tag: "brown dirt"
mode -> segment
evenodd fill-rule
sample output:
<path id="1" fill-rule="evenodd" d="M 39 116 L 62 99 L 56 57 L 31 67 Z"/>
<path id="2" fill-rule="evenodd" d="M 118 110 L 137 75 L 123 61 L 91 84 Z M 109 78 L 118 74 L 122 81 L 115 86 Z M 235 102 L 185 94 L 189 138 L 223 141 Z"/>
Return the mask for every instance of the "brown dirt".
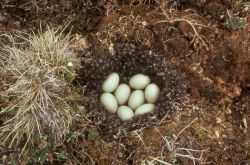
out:
<path id="1" fill-rule="evenodd" d="M 171 119 L 161 124 L 145 129 L 134 130 L 123 135 L 113 134 L 109 140 L 100 139 L 96 140 L 88 138 L 88 128 L 98 128 L 97 124 L 90 122 L 86 128 L 80 125 L 84 122 L 78 119 L 73 129 L 81 133 L 81 137 L 74 143 L 64 143 L 63 146 L 69 146 L 65 150 L 68 156 L 66 164 L 77 164 L 81 163 L 90 164 L 94 161 L 98 164 L 139 164 L 156 158 L 174 164 L 193 164 L 192 159 L 174 156 L 167 148 L 165 138 L 173 138 L 193 120 L 198 119 L 182 132 L 176 142 L 176 146 L 196 150 L 205 150 L 201 160 L 195 162 L 199 164 L 240 164 L 245 165 L 250 164 L 250 58 L 250 5 L 247 1 L 239 2 L 228 0 L 221 1 L 217 0 L 200 1 L 194 0 L 170 1 L 169 3 L 160 5 L 154 1 L 143 1 L 144 3 L 117 0 L 96 2 L 91 0 L 71 2 L 66 0 L 54 1 L 49 2 L 41 1 L 33 4 L 22 1 L 12 1 L 0 2 L 0 33 L 8 32 L 13 29 L 26 30 L 43 26 L 47 23 L 54 25 L 65 25 L 71 20 L 67 29 L 72 29 L 72 35 L 77 33 L 83 36 L 87 43 L 86 49 L 76 48 L 84 64 L 88 64 L 99 55 L 105 52 L 115 56 L 116 46 L 123 40 L 145 46 L 155 54 L 165 55 L 171 64 L 179 72 L 184 85 L 186 84 L 189 95 L 182 107 L 177 107 L 171 115 Z M 243 17 L 245 24 L 240 27 L 227 28 L 225 22 L 228 18 L 236 20 Z M 193 38 L 195 34 L 190 22 L 196 29 L 199 37 Z M 57 164 L 51 158 L 48 164 Z M 189 153 L 180 151 L 180 155 Z M 170 20 L 166 22 L 167 18 L 165 11 Z M 198 152 L 193 156 L 198 157 Z M 0 41 L 4 42 L 1 36 Z M 2 156 L 0 147 L 0 157 Z"/>

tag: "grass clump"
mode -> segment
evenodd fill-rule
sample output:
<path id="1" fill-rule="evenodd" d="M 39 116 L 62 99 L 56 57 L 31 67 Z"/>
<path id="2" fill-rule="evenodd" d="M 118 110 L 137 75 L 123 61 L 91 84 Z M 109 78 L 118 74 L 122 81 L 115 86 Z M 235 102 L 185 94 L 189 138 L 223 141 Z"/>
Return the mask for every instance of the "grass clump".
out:
<path id="1" fill-rule="evenodd" d="M 5 76 L 9 83 L 4 84 L 7 90 L 1 90 L 1 95 L 8 99 L 9 104 L 0 111 L 0 116 L 7 116 L 7 119 L 0 128 L 0 139 L 1 143 L 10 145 L 8 147 L 16 147 L 22 143 L 24 149 L 27 145 L 32 144 L 35 136 L 41 136 L 48 135 L 52 142 L 56 142 L 62 139 L 70 126 L 72 119 L 69 102 L 72 97 L 71 90 L 71 82 L 75 75 L 74 70 L 78 63 L 78 61 L 73 50 L 73 46 L 71 38 L 69 34 L 63 35 L 63 28 L 57 28 L 47 27 L 47 30 L 40 30 L 37 34 L 33 32 L 29 34 L 22 32 L 15 32 L 15 34 L 5 34 L 4 36 L 8 38 L 11 44 L 3 47 L 0 53 L 0 71 L 4 72 Z"/>
<path id="2" fill-rule="evenodd" d="M 235 15 L 231 14 L 229 10 L 227 10 L 227 15 L 226 20 L 224 24 L 224 25 L 227 29 L 232 30 L 239 29 L 243 27 L 245 23 L 244 19 L 241 17 L 233 16 Z"/>

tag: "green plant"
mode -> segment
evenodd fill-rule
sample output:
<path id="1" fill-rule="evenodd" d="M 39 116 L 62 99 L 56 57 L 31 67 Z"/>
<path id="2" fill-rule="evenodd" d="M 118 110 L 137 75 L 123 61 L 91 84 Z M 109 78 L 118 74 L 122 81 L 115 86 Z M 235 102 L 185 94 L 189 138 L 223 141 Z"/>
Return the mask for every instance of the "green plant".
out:
<path id="1" fill-rule="evenodd" d="M 226 20 L 224 24 L 225 27 L 232 30 L 241 28 L 245 23 L 244 19 L 240 17 L 236 17 L 231 14 L 230 15 L 230 11 L 227 11 L 227 15 Z"/>
<path id="2" fill-rule="evenodd" d="M 88 138 L 94 141 L 96 141 L 100 139 L 100 136 L 97 130 L 93 128 L 94 129 L 90 129 L 89 131 Z"/>
<path id="3" fill-rule="evenodd" d="M 72 130 L 69 130 L 66 136 L 66 142 L 72 142 L 76 140 L 80 134 L 80 133 L 77 132 Z"/>
<path id="4" fill-rule="evenodd" d="M 65 78 L 67 81 L 72 82 L 73 81 L 75 77 L 75 73 L 74 68 L 72 62 L 66 59 L 65 60 L 64 62 L 66 67 L 64 72 Z"/>
<path id="5" fill-rule="evenodd" d="M 7 37 L 12 45 L 4 45 L 0 52 L 0 67 L 6 74 L 7 78 L 10 82 L 7 90 L 1 92 L 2 96 L 9 98 L 10 102 L 8 106 L 3 108 L 0 112 L 1 116 L 11 112 L 11 117 L 0 128 L 0 137 L 2 145 L 7 143 L 10 147 L 19 145 L 24 140 L 26 141 L 23 147 L 23 151 L 28 144 L 33 144 L 33 141 L 36 134 L 40 136 L 48 135 L 50 139 L 55 142 L 62 139 L 70 126 L 72 119 L 72 115 L 70 111 L 69 100 L 70 96 L 72 96 L 70 83 L 75 76 L 74 69 L 77 65 L 78 61 L 74 53 L 70 35 L 68 34 L 64 35 L 62 27 L 57 29 L 48 26 L 46 31 L 40 30 L 36 35 L 34 31 L 30 34 L 18 31 L 13 34 L 4 34 L 3 36 Z"/>
<path id="6" fill-rule="evenodd" d="M 170 0 L 171 4 L 173 7 L 176 7 L 180 6 L 180 1 L 178 0 Z"/>
<path id="7" fill-rule="evenodd" d="M 67 157 L 63 150 L 59 150 L 58 152 L 55 152 L 56 156 L 58 161 L 63 162 L 67 160 Z"/>
<path id="8" fill-rule="evenodd" d="M 120 136 L 127 135 L 128 131 L 128 129 L 127 128 L 119 127 L 118 129 L 117 136 Z"/>
<path id="9" fill-rule="evenodd" d="M 237 17 L 233 19 L 231 18 L 227 18 L 225 23 L 223 24 L 227 27 L 225 28 L 232 29 L 237 29 L 241 28 L 244 24 L 245 23 L 243 18 L 241 18 Z"/>
<path id="10" fill-rule="evenodd" d="M 33 156 L 32 157 L 32 158 L 29 162 L 29 164 L 34 164 L 35 162 L 40 164 L 41 165 L 42 165 L 46 163 L 48 159 L 50 154 L 51 154 L 52 150 L 53 147 L 51 143 L 48 142 L 48 136 L 38 136 L 34 137 L 34 142 L 35 142 L 37 146 L 33 147 L 30 151 L 29 149 L 29 155 Z"/>

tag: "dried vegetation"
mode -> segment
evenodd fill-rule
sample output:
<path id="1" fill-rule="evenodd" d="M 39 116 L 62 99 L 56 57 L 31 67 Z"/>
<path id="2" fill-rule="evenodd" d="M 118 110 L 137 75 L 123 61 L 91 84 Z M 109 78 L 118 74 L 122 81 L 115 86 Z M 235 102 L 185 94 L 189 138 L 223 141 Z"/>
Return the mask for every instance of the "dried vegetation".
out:
<path id="1" fill-rule="evenodd" d="M 10 147 L 17 146 L 26 139 L 25 146 L 33 143 L 35 136 L 40 136 L 49 135 L 52 141 L 57 141 L 63 138 L 72 121 L 72 116 L 70 110 L 69 100 L 71 100 L 72 92 L 70 82 L 75 78 L 74 68 L 77 64 L 77 59 L 73 51 L 72 43 L 71 43 L 69 35 L 63 35 L 63 29 L 57 29 L 48 27 L 47 30 L 39 31 L 38 34 L 33 33 L 29 34 L 18 31 L 13 34 L 6 34 L 1 37 L 8 37 L 11 45 L 5 45 L 1 51 L 1 70 L 5 73 L 5 77 L 8 83 L 4 84 L 6 90 L 1 91 L 1 96 L 8 100 L 8 105 L 1 110 L 1 115 L 5 116 L 9 119 L 0 127 L 2 143 L 8 143 Z"/>

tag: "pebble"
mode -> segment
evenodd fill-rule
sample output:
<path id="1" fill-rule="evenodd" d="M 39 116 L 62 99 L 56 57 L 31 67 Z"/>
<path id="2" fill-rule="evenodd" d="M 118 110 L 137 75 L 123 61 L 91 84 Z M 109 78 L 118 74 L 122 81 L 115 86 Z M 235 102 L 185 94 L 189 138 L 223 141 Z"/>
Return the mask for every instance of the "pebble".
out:
<path id="1" fill-rule="evenodd" d="M 220 136 L 220 134 L 218 130 L 214 130 L 214 132 L 217 138 L 221 137 Z"/>
<path id="2" fill-rule="evenodd" d="M 216 119 L 216 124 L 220 124 L 222 121 L 222 119 L 218 117 Z"/>
<path id="3" fill-rule="evenodd" d="M 224 112 L 225 114 L 230 115 L 232 113 L 231 109 L 225 109 Z"/>

